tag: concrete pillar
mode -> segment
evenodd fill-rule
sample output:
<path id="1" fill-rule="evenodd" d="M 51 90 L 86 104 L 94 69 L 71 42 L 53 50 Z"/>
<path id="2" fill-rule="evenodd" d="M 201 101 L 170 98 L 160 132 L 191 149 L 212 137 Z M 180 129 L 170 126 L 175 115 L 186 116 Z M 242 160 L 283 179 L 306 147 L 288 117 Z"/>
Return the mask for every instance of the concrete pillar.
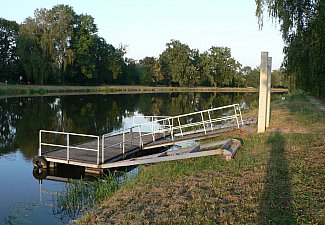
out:
<path id="1" fill-rule="evenodd" d="M 270 123 L 271 109 L 270 110 L 271 93 L 271 81 L 272 65 L 272 57 L 268 57 L 268 67 L 267 82 L 268 86 L 267 97 L 267 103 L 266 120 L 266 128 L 268 128 Z"/>
<path id="2" fill-rule="evenodd" d="M 267 80 L 268 66 L 268 52 L 261 52 L 261 57 L 260 74 L 260 78 L 259 97 L 259 102 L 258 121 L 258 133 L 264 133 L 266 128 L 266 121 L 267 101 L 267 94 L 268 84 Z"/>

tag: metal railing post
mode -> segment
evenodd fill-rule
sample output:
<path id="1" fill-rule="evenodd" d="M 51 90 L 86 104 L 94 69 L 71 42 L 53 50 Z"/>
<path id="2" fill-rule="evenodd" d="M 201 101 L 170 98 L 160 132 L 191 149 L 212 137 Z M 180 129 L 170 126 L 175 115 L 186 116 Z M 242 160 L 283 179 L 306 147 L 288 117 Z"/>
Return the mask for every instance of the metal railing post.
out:
<path id="1" fill-rule="evenodd" d="M 131 135 L 131 145 L 133 149 L 134 143 L 134 139 L 133 128 L 130 129 Z"/>
<path id="2" fill-rule="evenodd" d="M 171 118 L 169 118 L 168 121 L 170 132 L 170 136 L 171 134 L 172 141 L 174 141 L 174 137 L 173 128 L 174 130 L 173 125 L 173 119 Z"/>
<path id="3" fill-rule="evenodd" d="M 241 122 L 242 126 L 244 125 L 241 112 L 240 106 L 238 104 L 238 108 L 240 115 Z"/>
<path id="4" fill-rule="evenodd" d="M 153 122 L 154 118 L 155 117 L 152 117 L 151 126 L 152 140 L 155 141 L 155 137 L 154 126 L 154 120 Z"/>
<path id="5" fill-rule="evenodd" d="M 99 135 L 97 138 L 97 151 L 98 149 L 97 156 L 97 165 L 99 165 L 99 159 L 100 149 L 99 145 L 100 147 L 99 143 L 100 139 L 99 141 Z"/>
<path id="6" fill-rule="evenodd" d="M 138 127 L 139 131 L 139 147 L 141 148 L 143 146 L 142 137 L 140 126 Z"/>
<path id="7" fill-rule="evenodd" d="M 234 105 L 234 109 L 235 115 L 236 120 L 238 129 L 240 128 L 238 118 L 237 116 L 236 105 Z"/>
<path id="8" fill-rule="evenodd" d="M 39 134 L 39 148 L 38 155 L 41 156 L 42 154 L 42 150 L 41 149 L 42 143 L 41 139 L 42 135 L 41 136 L 42 131 L 40 129 Z"/>
<path id="9" fill-rule="evenodd" d="M 123 132 L 123 137 L 122 150 L 123 155 L 125 152 L 125 129 Z"/>
<path id="10" fill-rule="evenodd" d="M 180 117 L 178 117 L 179 128 L 182 136 L 183 136 L 183 134 L 180 121 Z"/>
<path id="11" fill-rule="evenodd" d="M 210 109 L 208 112 L 208 114 L 210 122 L 211 130 L 213 130 L 213 126 L 210 113 Z"/>
<path id="12" fill-rule="evenodd" d="M 105 135 L 102 135 L 102 164 L 103 164 L 105 160 L 104 159 L 104 147 Z"/>
<path id="13" fill-rule="evenodd" d="M 70 143 L 69 138 L 69 133 L 67 133 L 67 161 L 69 161 L 69 146 L 70 148 L 69 144 L 70 145 L 69 141 Z"/>
<path id="14" fill-rule="evenodd" d="M 205 134 L 206 134 L 205 122 L 204 121 L 203 112 L 201 110 L 201 116 L 204 130 Z"/>

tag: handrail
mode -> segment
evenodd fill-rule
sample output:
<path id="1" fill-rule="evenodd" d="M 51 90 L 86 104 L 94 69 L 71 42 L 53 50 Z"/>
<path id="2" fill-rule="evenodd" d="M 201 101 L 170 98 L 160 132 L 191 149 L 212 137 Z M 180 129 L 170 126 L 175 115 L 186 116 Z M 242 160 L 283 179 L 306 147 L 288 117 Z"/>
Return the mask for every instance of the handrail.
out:
<path id="1" fill-rule="evenodd" d="M 97 152 L 97 165 L 99 165 L 100 145 L 100 137 L 95 135 L 91 135 L 75 133 L 68 132 L 54 131 L 44 130 L 40 130 L 39 133 L 39 151 L 38 155 L 41 156 L 42 154 L 42 146 L 49 146 L 54 147 L 65 148 L 67 149 L 67 153 L 66 160 L 69 161 L 70 157 L 70 149 L 75 149 L 87 151 L 92 151 Z M 70 144 L 70 136 L 78 136 L 83 137 L 96 138 L 97 140 L 97 147 L 96 149 L 90 148 L 77 147 Z M 42 142 L 42 133 L 48 133 L 57 134 L 66 135 L 66 145 L 61 145 L 57 144 L 49 143 Z"/>
<path id="2" fill-rule="evenodd" d="M 167 117 L 168 118 L 164 119 L 157 120 L 154 122 L 160 122 L 167 119 L 168 121 L 168 119 L 179 118 L 188 116 L 197 114 L 202 112 L 203 113 L 210 111 L 211 113 L 211 111 L 215 111 L 227 108 L 235 107 L 239 107 L 237 108 L 240 112 L 240 109 L 239 104 L 236 103 L 236 104 L 229 105 L 216 108 L 209 109 L 196 112 L 189 113 L 180 115 Z M 241 112 L 240 113 L 241 115 Z"/>
<path id="3" fill-rule="evenodd" d="M 151 120 L 147 123 L 151 123 L 161 119 L 169 118 L 169 116 L 148 116 L 142 115 L 144 116 L 140 116 L 136 115 L 138 116 L 133 116 L 132 121 L 132 125 L 135 126 L 143 124 L 144 123 L 136 123 L 136 119 L 139 118 L 148 119 Z"/>
<path id="4" fill-rule="evenodd" d="M 152 130 L 152 131 L 147 133 L 143 133 L 141 127 L 145 126 L 147 123 L 145 124 L 141 124 L 133 126 L 132 127 L 123 129 L 118 131 L 119 132 L 110 133 L 102 135 L 102 163 L 104 163 L 105 159 L 105 149 L 110 148 L 117 146 L 120 146 L 123 155 L 124 153 L 125 155 L 125 145 L 130 142 L 132 146 L 135 146 L 135 141 L 139 138 L 139 142 L 138 147 L 142 148 L 144 144 L 143 141 L 143 137 L 152 135 L 152 141 L 155 141 L 156 134 L 170 131 L 173 128 L 167 124 L 168 128 L 166 129 L 162 129 L 158 128 L 157 130 L 154 130 L 154 126 L 151 126 Z M 105 146 L 105 138 L 110 138 L 118 135 L 122 135 L 123 140 L 119 142 L 117 142 L 108 146 Z M 133 136 L 129 139 L 125 139 L 125 135 L 129 133 Z M 133 130 L 136 130 L 137 128 L 137 132 L 133 132 Z M 133 134 L 138 133 L 138 136 Z"/>
<path id="5" fill-rule="evenodd" d="M 201 120 L 202 125 L 207 124 L 210 122 L 211 126 L 212 130 L 213 129 L 212 124 L 212 122 L 217 122 L 212 119 L 211 118 L 211 112 L 220 110 L 222 109 L 233 108 L 234 112 L 235 113 L 231 116 L 226 116 L 220 117 L 220 121 L 224 121 L 229 120 L 236 119 L 238 130 L 240 126 L 239 122 L 238 117 L 240 117 L 240 122 L 242 126 L 243 124 L 242 116 L 239 104 L 235 104 L 209 109 L 196 112 L 189 113 L 175 116 L 171 116 L 167 118 L 153 121 L 156 123 L 164 123 L 165 120 L 169 121 L 169 125 L 171 120 L 172 122 L 172 126 L 173 130 L 181 129 L 180 130 L 181 134 L 182 132 L 182 128 L 187 127 L 199 125 L 196 123 L 192 123 L 194 124 L 189 123 L 185 125 L 181 125 L 181 123 L 180 119 L 185 117 L 190 116 L 201 114 L 202 122 Z M 203 113 L 208 113 L 209 120 L 204 120 Z M 174 119 L 176 119 L 178 124 L 178 126 L 174 126 L 173 123 Z M 149 123 L 140 124 L 143 125 L 149 124 L 152 122 L 147 122 Z M 236 112 L 239 111 L 239 114 Z"/>

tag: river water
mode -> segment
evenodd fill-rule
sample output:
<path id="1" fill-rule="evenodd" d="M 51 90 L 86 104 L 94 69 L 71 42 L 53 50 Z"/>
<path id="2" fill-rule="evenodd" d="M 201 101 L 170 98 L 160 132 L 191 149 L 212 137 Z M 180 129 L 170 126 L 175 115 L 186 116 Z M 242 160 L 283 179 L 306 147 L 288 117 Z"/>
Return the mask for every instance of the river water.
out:
<path id="1" fill-rule="evenodd" d="M 56 203 L 53 196 L 61 193 L 66 187 L 65 180 L 69 178 L 80 178 L 87 179 L 82 171 L 77 168 L 69 168 L 58 172 L 64 179 L 60 181 L 54 181 L 50 179 L 45 179 L 41 182 L 34 178 L 32 159 L 38 152 L 38 134 L 40 129 L 100 135 L 131 126 L 130 122 L 133 115 L 167 115 L 172 116 L 235 103 L 239 103 L 243 110 L 252 106 L 256 107 L 258 103 L 258 93 L 164 93 L 160 94 L 89 95 L 34 97 L 4 98 L 0 99 L 0 208 L 0 224 L 65 224 L 74 218 L 68 215 L 64 215 L 56 210 Z"/>

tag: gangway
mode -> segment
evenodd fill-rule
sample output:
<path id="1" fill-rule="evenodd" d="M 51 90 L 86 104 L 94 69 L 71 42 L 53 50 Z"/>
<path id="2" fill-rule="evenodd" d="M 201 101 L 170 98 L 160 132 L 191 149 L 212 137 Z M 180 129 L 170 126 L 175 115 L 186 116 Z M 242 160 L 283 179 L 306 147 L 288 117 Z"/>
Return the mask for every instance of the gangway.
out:
<path id="1" fill-rule="evenodd" d="M 219 107 L 180 115 L 172 116 L 155 117 L 153 116 L 144 118 L 152 118 L 147 122 L 138 124 L 136 122 L 132 127 L 120 130 L 112 133 L 106 134 L 100 136 L 65 132 L 42 130 L 39 131 L 39 148 L 38 157 L 35 158 L 34 165 L 39 167 L 56 166 L 58 163 L 82 166 L 89 168 L 101 169 L 106 168 L 108 164 L 127 158 L 131 155 L 142 150 L 146 150 L 161 147 L 170 146 L 185 140 L 198 140 L 208 138 L 217 134 L 224 130 L 239 129 L 244 123 L 239 104 L 233 104 L 227 106 Z"/>

